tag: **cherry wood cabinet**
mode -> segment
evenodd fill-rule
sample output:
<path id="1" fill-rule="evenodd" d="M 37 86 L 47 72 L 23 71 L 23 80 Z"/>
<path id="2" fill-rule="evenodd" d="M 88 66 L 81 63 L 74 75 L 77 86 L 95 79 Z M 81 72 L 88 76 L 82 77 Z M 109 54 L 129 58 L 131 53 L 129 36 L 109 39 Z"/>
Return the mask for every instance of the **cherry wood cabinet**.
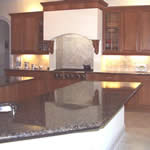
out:
<path id="1" fill-rule="evenodd" d="M 22 81 L 17 83 L 13 83 L 8 85 L 2 86 L 0 88 L 0 102 L 1 100 L 3 101 L 5 100 L 7 102 L 11 102 L 25 98 L 28 98 L 34 96 L 38 96 L 42 94 L 46 94 L 44 93 L 48 92 L 48 88 L 47 85 L 48 87 L 46 80 L 34 79 L 30 79 L 32 80 Z"/>
<path id="2" fill-rule="evenodd" d="M 117 83 L 118 82 L 141 82 L 143 84 L 141 88 L 138 91 L 130 100 L 126 106 L 128 108 L 140 108 L 150 110 L 150 90 L 149 92 L 150 86 L 150 77 L 149 75 L 135 74 L 131 74 L 109 73 L 88 73 L 87 76 L 87 80 L 104 81 L 112 81 Z M 115 83 L 111 83 L 114 84 L 115 86 Z"/>
<path id="3" fill-rule="evenodd" d="M 138 18 L 139 16 L 137 11 L 131 10 L 132 11 L 128 10 L 126 11 L 125 9 L 124 14 L 123 22 L 124 20 L 123 33 L 123 52 L 127 53 L 131 53 L 129 52 L 134 53 L 134 52 L 136 53 L 139 49 L 139 45 L 138 47 L 139 41 L 139 32 L 138 28 L 139 24 L 139 18 Z"/>
<path id="4" fill-rule="evenodd" d="M 143 10 L 140 14 L 141 22 L 139 30 L 140 30 L 140 49 L 141 51 L 146 53 L 150 53 L 150 10 Z"/>
<path id="5" fill-rule="evenodd" d="M 44 71 L 40 70 L 42 71 L 38 70 L 24 70 L 10 69 L 5 69 L 5 75 L 10 76 L 22 76 L 29 77 L 33 77 L 37 79 L 47 79 L 47 77 L 53 79 L 53 75 L 50 71 L 46 71 L 42 70 Z"/>
<path id="6" fill-rule="evenodd" d="M 30 13 L 22 13 L 10 14 L 11 16 L 11 53 L 14 54 L 43 54 L 48 53 L 47 51 L 43 51 L 42 47 L 43 41 L 43 12 L 32 12 Z"/>
<path id="7" fill-rule="evenodd" d="M 104 24 L 103 49 L 103 54 L 126 55 L 150 55 L 150 27 L 150 6 L 130 6 L 128 7 L 109 7 L 105 9 L 103 18 Z M 108 34 L 109 34 L 107 30 L 108 26 L 107 19 L 110 14 L 112 15 L 117 13 L 116 18 L 112 17 L 109 24 L 113 24 L 117 22 L 116 27 L 118 31 L 118 33 L 114 36 L 109 36 L 111 38 L 108 38 Z M 117 48 L 111 49 L 113 48 L 108 49 L 108 44 L 112 44 L 115 38 L 116 42 L 118 39 L 118 43 Z M 116 31 L 111 29 L 110 32 L 112 32 L 111 35 Z"/>
<path id="8" fill-rule="evenodd" d="M 120 52 L 121 48 L 121 40 L 122 24 L 121 19 L 122 13 L 120 9 L 108 9 L 104 11 L 104 15 L 103 20 L 104 24 L 103 29 L 104 35 L 103 33 L 104 42 L 103 44 L 104 52 L 109 53 L 113 53 Z"/>

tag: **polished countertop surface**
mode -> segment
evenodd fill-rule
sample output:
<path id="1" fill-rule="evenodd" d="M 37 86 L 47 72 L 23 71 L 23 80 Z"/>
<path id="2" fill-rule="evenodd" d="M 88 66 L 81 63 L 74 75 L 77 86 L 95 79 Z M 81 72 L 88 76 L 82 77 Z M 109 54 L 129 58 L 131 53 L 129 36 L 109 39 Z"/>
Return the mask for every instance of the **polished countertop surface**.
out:
<path id="1" fill-rule="evenodd" d="M 120 71 L 116 70 L 110 71 L 102 71 L 96 72 L 92 70 L 90 71 L 79 70 L 81 71 L 77 70 L 79 71 L 75 70 L 70 71 L 72 70 L 64 70 L 64 72 L 81 72 L 86 73 L 84 72 L 91 74 L 95 73 L 100 74 L 120 74 L 135 75 L 150 75 L 150 71 Z M 59 70 L 51 70 L 53 71 L 49 70 L 31 70 L 17 69 L 6 69 L 6 71 L 19 71 L 24 72 L 22 71 L 29 72 L 52 72 L 56 71 L 55 72 L 59 71 L 63 71 L 61 69 Z"/>
<path id="2" fill-rule="evenodd" d="M 31 97 L 25 97 L 19 100 L 11 100 L 11 103 L 7 103 L 0 99 L 0 142 L 4 142 L 35 138 L 56 135 L 76 132 L 103 128 L 130 98 L 142 85 L 141 83 L 135 83 L 136 86 L 132 87 L 128 85 L 131 84 L 126 82 L 121 82 L 120 87 L 107 88 L 107 86 L 104 86 L 104 82 L 96 81 L 82 81 L 65 87 L 63 88 L 59 88 L 53 91 L 46 93 L 42 95 Z M 1 112 L 3 106 L 7 106 L 12 111 Z M 109 84 L 109 82 L 106 83 Z"/>
<path id="3" fill-rule="evenodd" d="M 93 72 L 87 72 L 90 73 L 96 73 L 109 74 L 126 74 L 129 75 L 127 74 L 131 75 L 129 74 L 134 75 L 150 75 L 150 71 L 117 71 L 113 70 L 115 71 L 107 71 Z"/>

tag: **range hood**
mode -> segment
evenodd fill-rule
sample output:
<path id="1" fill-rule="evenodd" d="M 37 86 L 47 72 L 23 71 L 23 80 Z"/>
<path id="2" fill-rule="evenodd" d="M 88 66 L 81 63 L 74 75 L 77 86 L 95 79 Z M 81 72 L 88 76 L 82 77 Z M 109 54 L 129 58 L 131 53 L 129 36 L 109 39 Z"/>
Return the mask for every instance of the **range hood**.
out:
<path id="1" fill-rule="evenodd" d="M 93 52 L 93 70 L 96 71 L 100 71 L 100 59 L 102 48 L 102 18 L 103 8 L 107 6 L 107 2 L 106 4 L 103 0 L 65 0 L 67 1 L 62 1 L 52 2 L 40 3 L 43 5 L 44 11 L 44 40 L 48 41 L 49 40 L 54 40 L 58 37 L 62 35 L 71 34 L 75 34 L 83 36 L 92 41 L 93 40 L 99 40 L 99 51 L 97 54 Z M 54 53 L 50 55 L 50 70 L 54 70 L 57 69 L 56 66 L 57 62 L 56 51 L 56 43 L 55 41 L 54 48 Z"/>

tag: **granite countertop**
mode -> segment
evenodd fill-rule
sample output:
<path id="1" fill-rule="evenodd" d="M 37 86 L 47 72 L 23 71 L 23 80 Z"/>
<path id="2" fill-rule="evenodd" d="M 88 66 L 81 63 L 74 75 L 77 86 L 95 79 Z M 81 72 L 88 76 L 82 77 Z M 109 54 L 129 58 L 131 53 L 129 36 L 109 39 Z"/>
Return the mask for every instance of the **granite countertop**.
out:
<path id="1" fill-rule="evenodd" d="M 135 75 L 133 74 L 138 75 L 150 75 L 150 71 L 106 71 L 94 72 L 93 70 L 89 71 L 83 71 L 82 68 L 80 72 L 86 73 L 84 72 L 89 73 L 96 73 L 100 74 L 98 73 L 103 74 L 130 74 Z M 56 70 L 58 69 L 54 70 L 50 71 L 52 70 L 32 70 L 28 69 L 30 70 L 18 69 L 4 69 L 7 71 L 24 71 L 31 72 L 29 71 L 36 72 L 48 72 L 61 71 L 61 69 L 59 70 L 60 69 Z M 68 70 L 70 71 L 65 70 L 64 72 L 78 72 L 80 71 L 76 71 L 74 70 L 72 71 Z"/>
<path id="2" fill-rule="evenodd" d="M 150 75 L 150 72 L 148 71 L 103 71 L 99 72 L 87 72 L 90 73 L 95 73 L 108 74 L 126 74 L 139 75 Z"/>
<path id="3" fill-rule="evenodd" d="M 47 72 L 51 70 L 46 69 L 34 69 L 36 70 L 30 69 L 20 69 L 12 68 L 8 68 L 4 70 L 7 71 L 24 71 L 29 72 L 27 71 L 34 72 Z"/>
<path id="4" fill-rule="evenodd" d="M 0 79 L 0 87 L 3 86 L 4 86 L 16 83 L 24 81 L 33 79 L 33 77 L 29 77 L 15 76 L 1 76 Z"/>
<path id="5" fill-rule="evenodd" d="M 63 88 L 59 88 L 55 90 L 36 97 L 24 98 L 17 101 L 15 99 L 10 101 L 13 107 L 13 112 L 0 112 L 0 143 L 4 142 L 35 138 L 40 137 L 50 136 L 68 133 L 91 130 L 94 129 L 99 129 L 104 127 L 120 109 L 130 98 L 142 85 L 141 83 L 135 83 L 136 87 L 135 85 L 132 89 L 126 82 L 121 82 L 121 86 L 116 88 L 107 88 L 103 86 L 104 82 L 96 81 L 82 81 L 65 87 Z M 0 108 L 4 105 L 3 100 L 0 100 Z"/>

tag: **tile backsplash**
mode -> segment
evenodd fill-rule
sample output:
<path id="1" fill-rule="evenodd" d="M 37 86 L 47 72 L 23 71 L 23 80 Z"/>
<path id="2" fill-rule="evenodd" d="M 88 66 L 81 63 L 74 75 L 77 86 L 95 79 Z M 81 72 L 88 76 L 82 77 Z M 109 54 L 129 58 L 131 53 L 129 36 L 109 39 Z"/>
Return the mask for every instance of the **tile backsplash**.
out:
<path id="1" fill-rule="evenodd" d="M 128 72 L 137 71 L 137 67 L 142 66 L 146 66 L 145 72 L 146 71 L 150 71 L 150 56 L 120 56 L 122 55 L 116 56 L 112 55 L 108 56 L 109 55 L 103 55 L 101 59 L 102 59 L 101 70 L 102 71 L 107 72 L 105 71 L 120 72 Z"/>

